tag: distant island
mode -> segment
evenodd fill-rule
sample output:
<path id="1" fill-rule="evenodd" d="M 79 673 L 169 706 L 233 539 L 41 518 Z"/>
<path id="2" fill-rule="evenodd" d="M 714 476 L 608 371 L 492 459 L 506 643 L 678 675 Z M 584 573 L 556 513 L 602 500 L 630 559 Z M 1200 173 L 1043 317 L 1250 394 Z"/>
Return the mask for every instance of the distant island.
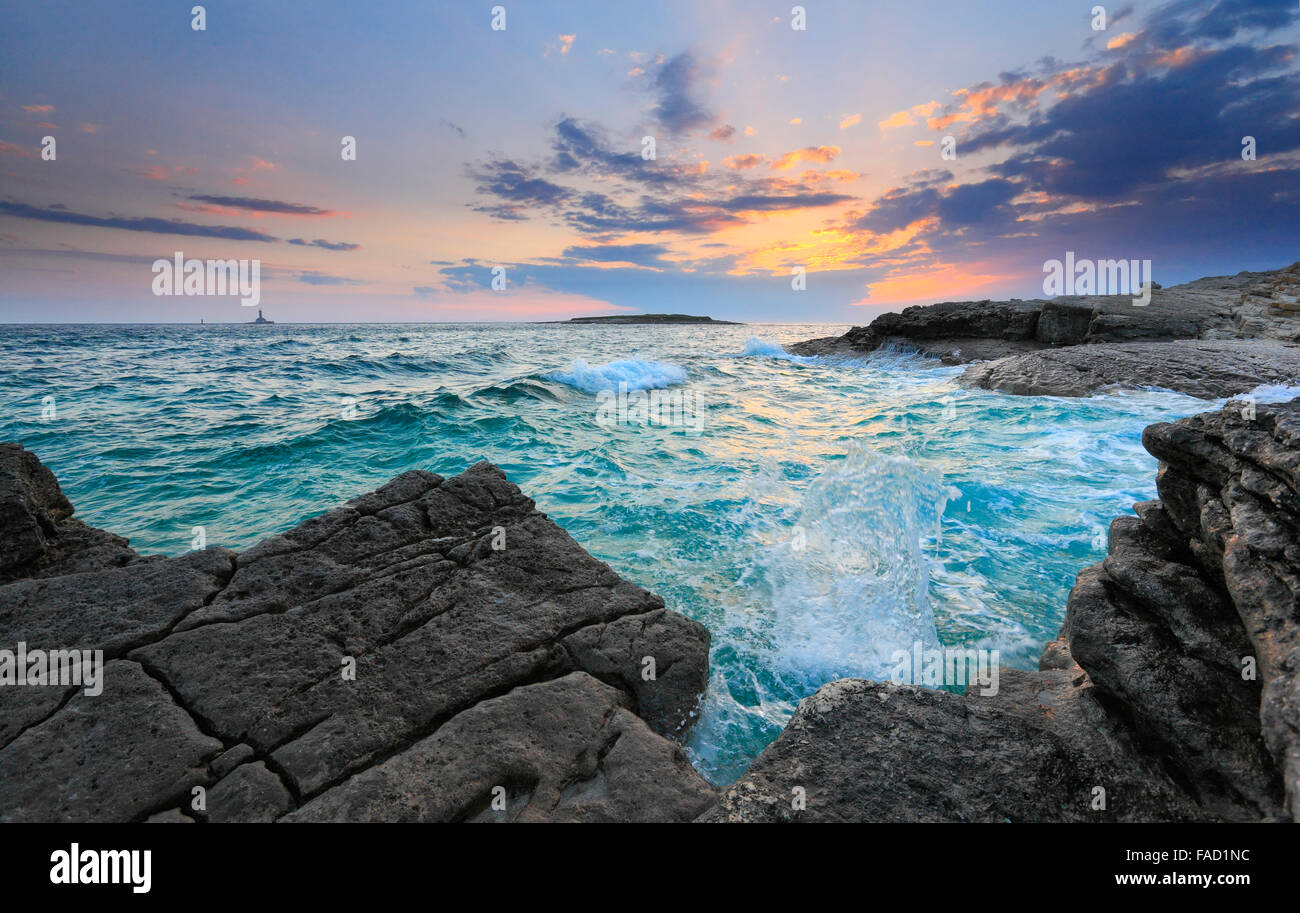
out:
<path id="1" fill-rule="evenodd" d="M 737 322 L 717 320 L 707 316 L 676 314 L 641 314 L 637 315 L 623 315 L 588 317 L 578 317 L 565 321 L 544 321 L 550 324 L 617 324 L 622 325 L 645 324 L 684 324 L 743 325 Z"/>

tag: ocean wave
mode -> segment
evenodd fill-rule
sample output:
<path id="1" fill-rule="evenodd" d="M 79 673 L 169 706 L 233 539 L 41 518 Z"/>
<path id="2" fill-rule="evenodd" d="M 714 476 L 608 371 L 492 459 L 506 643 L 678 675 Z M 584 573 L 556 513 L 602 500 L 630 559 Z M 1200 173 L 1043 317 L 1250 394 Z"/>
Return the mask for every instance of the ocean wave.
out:
<path id="1" fill-rule="evenodd" d="M 476 399 L 495 399 L 507 404 L 522 400 L 531 400 L 537 402 L 555 401 L 557 396 L 544 386 L 530 379 L 518 379 L 507 383 L 495 384 L 475 390 L 470 396 Z"/>
<path id="2" fill-rule="evenodd" d="M 788 352 L 778 343 L 755 336 L 751 336 L 746 342 L 742 356 L 758 356 L 790 361 L 798 363 L 809 363 L 815 359 L 810 356 L 800 356 Z"/>
<path id="3" fill-rule="evenodd" d="M 556 381 L 594 395 L 604 390 L 617 390 L 620 384 L 626 384 L 626 390 L 662 389 L 673 385 L 686 383 L 688 377 L 685 369 L 670 363 L 634 359 L 614 361 L 603 365 L 589 365 L 584 359 L 575 359 L 570 370 L 566 372 L 554 372 L 544 375 L 545 379 Z"/>
<path id="4" fill-rule="evenodd" d="M 1283 384 L 1262 384 L 1251 390 L 1247 395 L 1259 403 L 1285 403 L 1300 396 L 1300 386 Z"/>

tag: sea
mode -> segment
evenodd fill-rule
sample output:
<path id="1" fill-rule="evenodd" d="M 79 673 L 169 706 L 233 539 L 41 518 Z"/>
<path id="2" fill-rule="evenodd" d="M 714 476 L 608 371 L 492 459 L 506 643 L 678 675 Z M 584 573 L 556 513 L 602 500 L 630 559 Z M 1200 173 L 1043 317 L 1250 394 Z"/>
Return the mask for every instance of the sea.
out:
<path id="1" fill-rule="evenodd" d="M 18 440 L 53 469 L 83 522 L 126 536 L 141 553 L 178 555 L 200 543 L 241 550 L 417 467 L 450 476 L 483 459 L 494 463 L 589 552 L 710 630 L 711 680 L 686 750 L 709 780 L 729 784 L 779 734 L 800 700 L 837 677 L 889 678 L 899 651 L 948 647 L 996 651 L 1002 665 L 1034 669 L 1044 644 L 1056 636 L 1076 572 L 1103 557 L 1109 521 L 1155 493 L 1156 461 L 1140 446 L 1142 428 L 1222 405 L 1156 389 L 1075 398 L 1010 396 L 961 386 L 962 369 L 892 349 L 859 359 L 792 356 L 786 345 L 848 328 L 821 324 L 579 326 L 520 323 L 385 325 L 33 325 L 0 327 L 0 440 Z M 1295 388 L 1260 388 L 1260 402 L 1300 396 Z"/>

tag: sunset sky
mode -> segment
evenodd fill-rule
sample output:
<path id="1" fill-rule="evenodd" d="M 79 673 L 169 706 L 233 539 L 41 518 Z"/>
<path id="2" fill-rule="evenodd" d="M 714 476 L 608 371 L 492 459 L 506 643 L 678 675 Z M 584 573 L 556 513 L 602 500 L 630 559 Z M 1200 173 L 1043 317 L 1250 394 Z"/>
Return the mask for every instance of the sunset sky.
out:
<path id="1" fill-rule="evenodd" d="M 215 0 L 206 4 L 206 31 L 191 29 L 191 2 L 0 1 L 0 322 L 248 321 L 236 298 L 154 297 L 151 265 L 156 258 L 260 258 L 263 309 L 277 321 L 537 320 L 623 312 L 686 312 L 740 320 L 866 323 L 883 310 L 939 300 L 1042 296 L 1043 262 L 1060 257 L 1151 259 L 1156 280 L 1166 285 L 1205 275 L 1281 267 L 1300 258 L 1300 11 L 1297 0 L 1211 0 L 1106 4 L 1106 29 L 1093 29 L 1093 2 L 1024 0 L 806 1 L 806 31 L 791 29 L 791 2 L 402 2 Z M 491 290 L 492 266 L 505 266 L 508 289 Z M 807 268 L 807 291 L 791 290 L 794 266 Z M 342 137 L 356 137 L 356 161 L 341 159 Z M 57 159 L 42 160 L 42 137 L 56 138 Z M 1244 136 L 1255 137 L 1257 160 L 1242 160 Z M 506 9 L 505 31 L 490 28 L 497 3 Z M 954 137 L 956 160 L 941 158 L 943 137 Z M 642 158 L 644 136 L 655 137 L 656 158 Z"/>

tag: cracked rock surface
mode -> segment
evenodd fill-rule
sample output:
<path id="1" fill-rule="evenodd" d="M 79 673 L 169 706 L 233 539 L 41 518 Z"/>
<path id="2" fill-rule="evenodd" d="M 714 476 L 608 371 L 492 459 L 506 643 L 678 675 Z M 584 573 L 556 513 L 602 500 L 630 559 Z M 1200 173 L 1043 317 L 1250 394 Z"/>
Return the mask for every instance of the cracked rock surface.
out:
<path id="1" fill-rule="evenodd" d="M 673 740 L 685 738 L 707 680 L 708 632 L 590 556 L 490 464 L 480 463 L 453 479 L 416 471 L 238 554 L 215 548 L 171 558 L 138 557 L 123 539 L 79 524 L 49 469 L 15 443 L 0 445 L 0 605 L 0 646 L 105 651 L 103 693 L 93 697 L 78 687 L 7 687 L 0 708 L 0 821 L 53 820 L 222 821 L 365 820 L 691 820 L 715 796 Z M 513 792 L 504 810 L 478 805 L 495 785 Z M 647 657 L 654 659 L 655 679 L 642 677 Z M 205 808 L 192 801 L 194 787 L 204 787 Z"/>

